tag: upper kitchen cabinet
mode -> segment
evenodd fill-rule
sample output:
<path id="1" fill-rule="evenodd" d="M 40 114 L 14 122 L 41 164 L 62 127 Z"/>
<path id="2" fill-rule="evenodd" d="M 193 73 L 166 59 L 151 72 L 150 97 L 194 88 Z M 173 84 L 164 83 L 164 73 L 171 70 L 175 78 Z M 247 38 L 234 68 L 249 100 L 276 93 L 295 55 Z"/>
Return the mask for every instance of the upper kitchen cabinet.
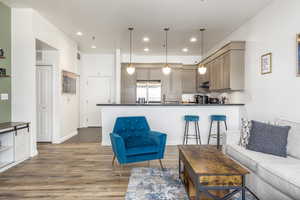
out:
<path id="1" fill-rule="evenodd" d="M 135 72 L 132 76 L 127 73 L 126 66 L 122 66 L 121 71 L 121 103 L 135 103 L 136 101 L 136 74 Z"/>
<path id="2" fill-rule="evenodd" d="M 165 98 L 164 99 L 167 103 L 170 102 L 170 103 L 179 102 L 181 101 L 182 89 L 182 71 L 181 67 L 179 67 L 173 66 L 172 71 L 169 75 L 163 75 L 162 84 L 162 94 Z"/>
<path id="3" fill-rule="evenodd" d="M 197 91 L 197 68 L 194 64 L 194 66 L 184 66 L 181 73 L 182 83 L 182 93 L 196 93 Z"/>
<path id="4" fill-rule="evenodd" d="M 244 57 L 245 53 L 245 42 L 231 42 L 220 49 L 202 61 L 209 70 L 209 86 L 210 84 L 209 91 L 219 91 L 223 90 L 234 91 L 239 91 L 244 89 L 245 65 Z"/>
<path id="5" fill-rule="evenodd" d="M 136 66 L 136 70 L 135 72 L 136 76 L 136 80 L 148 80 L 149 78 L 149 68 L 143 68 L 141 67 L 137 68 Z"/>

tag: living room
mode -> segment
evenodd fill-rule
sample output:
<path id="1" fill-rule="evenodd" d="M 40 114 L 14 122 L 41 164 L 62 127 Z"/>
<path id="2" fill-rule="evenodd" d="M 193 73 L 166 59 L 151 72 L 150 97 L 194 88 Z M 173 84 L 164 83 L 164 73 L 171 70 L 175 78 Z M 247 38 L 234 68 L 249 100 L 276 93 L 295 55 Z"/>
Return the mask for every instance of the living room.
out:
<path id="1" fill-rule="evenodd" d="M 164 1 L 67 1 L 51 0 L 40 1 L 0 0 L 0 199 L 169 199 L 242 199 L 283 200 L 300 199 L 300 118 L 298 113 L 300 96 L 297 92 L 300 88 L 300 29 L 297 23 L 300 19 L 300 1 L 260 0 L 245 1 L 231 0 L 222 3 L 216 0 Z"/>

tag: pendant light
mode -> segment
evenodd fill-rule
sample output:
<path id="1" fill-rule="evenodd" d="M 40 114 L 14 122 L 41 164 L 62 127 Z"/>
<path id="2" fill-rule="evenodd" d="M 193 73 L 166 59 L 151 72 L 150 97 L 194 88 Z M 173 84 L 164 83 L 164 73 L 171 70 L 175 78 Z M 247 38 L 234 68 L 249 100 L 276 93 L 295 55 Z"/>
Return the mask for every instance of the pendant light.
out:
<path id="1" fill-rule="evenodd" d="M 126 72 L 130 75 L 133 75 L 135 72 L 135 68 L 132 64 L 132 32 L 134 29 L 135 28 L 131 27 L 127 29 L 130 31 L 130 61 L 128 66 L 126 70 L 128 71 Z"/>
<path id="2" fill-rule="evenodd" d="M 171 73 L 171 69 L 168 63 L 168 34 L 169 28 L 166 28 L 164 29 L 165 33 L 165 56 L 166 60 L 165 61 L 165 65 L 162 69 L 163 74 L 168 75 Z"/>
<path id="3" fill-rule="evenodd" d="M 207 29 L 203 28 L 201 30 L 200 28 L 201 34 L 201 56 L 203 56 L 204 52 L 204 31 Z M 207 70 L 207 69 L 202 62 L 201 64 L 200 62 L 198 69 L 199 74 L 203 75 L 206 74 Z"/>

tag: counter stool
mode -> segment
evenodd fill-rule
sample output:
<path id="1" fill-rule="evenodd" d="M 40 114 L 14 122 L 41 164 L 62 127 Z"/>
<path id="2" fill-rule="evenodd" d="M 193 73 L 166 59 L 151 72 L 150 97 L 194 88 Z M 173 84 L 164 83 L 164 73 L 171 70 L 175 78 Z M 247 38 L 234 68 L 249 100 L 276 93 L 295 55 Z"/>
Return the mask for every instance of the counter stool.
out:
<path id="1" fill-rule="evenodd" d="M 183 145 L 186 144 L 188 144 L 188 140 L 190 139 L 194 139 L 196 140 L 196 144 L 201 144 L 201 139 L 199 126 L 198 122 L 199 122 L 200 117 L 196 115 L 186 115 L 184 116 L 185 124 L 185 128 L 184 132 Z M 193 135 L 189 135 L 189 122 L 194 122 L 195 126 L 195 134 Z"/>
<path id="2" fill-rule="evenodd" d="M 221 139 L 220 132 L 220 122 L 224 122 L 226 130 L 227 132 L 227 126 L 226 119 L 227 119 L 226 115 L 211 115 L 211 121 L 209 135 L 208 140 L 208 144 L 210 144 L 210 138 L 213 137 L 213 138 L 217 138 L 217 147 L 219 150 L 220 146 L 220 137 Z M 217 122 L 217 133 L 215 134 L 211 134 L 213 122 L 217 121 L 215 122 Z"/>

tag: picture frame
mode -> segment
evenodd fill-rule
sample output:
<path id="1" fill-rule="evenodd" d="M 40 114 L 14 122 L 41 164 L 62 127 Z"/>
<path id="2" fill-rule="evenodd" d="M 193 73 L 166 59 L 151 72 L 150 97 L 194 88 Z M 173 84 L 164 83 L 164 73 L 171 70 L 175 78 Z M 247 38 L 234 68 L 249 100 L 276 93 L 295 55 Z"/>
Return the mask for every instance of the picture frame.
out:
<path id="1" fill-rule="evenodd" d="M 261 56 L 261 73 L 262 75 L 267 74 L 273 73 L 272 72 L 272 53 L 268 53 Z"/>
<path id="2" fill-rule="evenodd" d="M 297 56 L 297 63 L 296 72 L 296 76 L 300 77 L 300 34 L 297 34 L 296 38 L 296 42 Z"/>

